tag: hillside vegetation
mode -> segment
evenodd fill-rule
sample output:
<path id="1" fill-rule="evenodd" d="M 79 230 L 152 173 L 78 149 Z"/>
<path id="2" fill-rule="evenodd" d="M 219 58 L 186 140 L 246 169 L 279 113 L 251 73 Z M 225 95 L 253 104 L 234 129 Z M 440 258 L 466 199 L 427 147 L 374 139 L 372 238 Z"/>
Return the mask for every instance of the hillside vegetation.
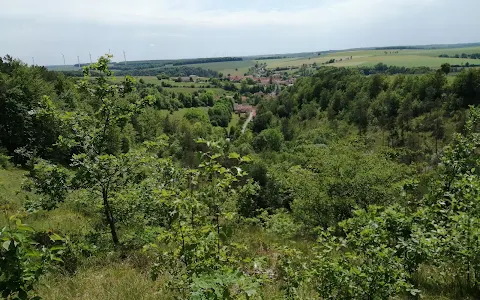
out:
<path id="1" fill-rule="evenodd" d="M 320 66 L 309 76 L 303 76 L 274 96 L 255 98 L 256 117 L 242 134 L 242 122 L 232 117 L 234 97 L 216 96 L 211 90 L 182 94 L 128 76 L 113 81 L 109 55 L 89 66 L 85 66 L 81 81 L 41 67 L 31 67 L 9 57 L 0 60 L 0 223 L 0 291 L 4 299 L 375 299 L 477 299 L 480 294 L 480 159 L 480 70 L 468 68 L 447 81 L 452 66 L 444 64 L 419 75 L 366 74 L 355 68 Z M 277 59 L 266 59 L 268 65 Z"/>

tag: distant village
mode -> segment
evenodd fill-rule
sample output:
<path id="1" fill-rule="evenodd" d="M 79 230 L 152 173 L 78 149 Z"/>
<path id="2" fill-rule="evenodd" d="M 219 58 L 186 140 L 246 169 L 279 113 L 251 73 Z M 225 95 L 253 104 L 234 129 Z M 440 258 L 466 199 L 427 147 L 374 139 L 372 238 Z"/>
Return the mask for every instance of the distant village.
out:
<path id="1" fill-rule="evenodd" d="M 230 75 L 229 80 L 233 82 L 241 82 L 244 80 L 250 79 L 259 84 L 266 85 L 272 84 L 276 84 L 290 86 L 294 84 L 297 78 L 293 78 L 283 79 L 281 74 L 273 74 L 272 76 L 268 77 L 255 77 L 251 75 L 243 76 L 231 76 Z"/>
<path id="2" fill-rule="evenodd" d="M 276 84 L 280 85 L 291 86 L 295 83 L 296 79 L 295 77 L 287 78 L 288 79 L 283 78 L 282 74 L 275 73 L 269 77 L 256 77 L 252 75 L 240 76 L 229 76 L 225 78 L 232 82 L 236 83 L 240 83 L 244 80 L 252 80 L 254 83 L 264 85 Z M 200 77 L 196 75 L 187 76 L 175 78 L 175 81 L 180 82 L 201 82 L 206 80 L 206 78 Z"/>

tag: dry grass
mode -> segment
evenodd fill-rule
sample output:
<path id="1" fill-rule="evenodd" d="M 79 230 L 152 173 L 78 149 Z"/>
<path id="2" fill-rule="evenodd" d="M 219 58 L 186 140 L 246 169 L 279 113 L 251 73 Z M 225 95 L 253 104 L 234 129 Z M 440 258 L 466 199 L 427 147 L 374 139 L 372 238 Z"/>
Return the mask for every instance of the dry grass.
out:
<path id="1" fill-rule="evenodd" d="M 40 295 L 43 299 L 56 300 L 73 300 L 116 300 L 120 299 L 129 300 L 169 299 L 161 293 L 159 282 L 152 281 L 147 274 L 138 271 L 128 265 L 119 263 L 115 263 L 108 266 L 90 268 L 81 270 L 74 276 L 66 276 L 60 275 L 45 277 L 41 282 L 38 289 Z"/>
<path id="2" fill-rule="evenodd" d="M 18 169 L 13 169 L 5 170 L 0 168 L 0 193 L 1 197 L 4 202 L 8 202 L 12 207 L 18 208 L 22 203 L 25 198 L 26 194 L 22 189 L 22 184 L 25 177 L 26 171 Z"/>
<path id="3" fill-rule="evenodd" d="M 38 231 L 44 231 L 53 230 L 69 236 L 75 235 L 76 236 L 82 236 L 87 234 L 93 230 L 92 225 L 92 221 L 81 214 L 64 208 L 60 208 L 49 212 L 42 211 L 31 215 L 24 221 L 27 223 Z"/>

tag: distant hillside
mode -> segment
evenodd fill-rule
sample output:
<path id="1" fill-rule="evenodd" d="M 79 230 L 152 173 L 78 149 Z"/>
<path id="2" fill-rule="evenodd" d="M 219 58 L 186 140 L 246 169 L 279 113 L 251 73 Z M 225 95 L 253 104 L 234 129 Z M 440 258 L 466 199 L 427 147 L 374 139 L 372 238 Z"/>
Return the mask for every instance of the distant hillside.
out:
<path id="1" fill-rule="evenodd" d="M 342 52 L 380 50 L 424 50 L 447 49 L 457 48 L 480 47 L 480 41 L 473 43 L 441 44 L 419 45 L 407 45 L 389 46 L 369 47 L 319 51 L 313 52 L 309 52 L 274 54 L 266 54 L 237 57 L 224 57 L 202 58 L 159 60 L 150 60 L 128 61 L 126 65 L 122 62 L 112 63 L 111 66 L 112 70 L 120 70 L 127 74 L 129 70 L 146 70 L 140 73 L 147 74 L 153 73 L 153 69 L 165 67 L 181 66 L 185 65 L 204 64 L 228 62 L 237 62 L 259 60 L 272 60 L 294 58 L 304 58 L 327 55 Z M 73 71 L 78 70 L 79 64 L 65 66 L 59 65 L 46 66 L 48 70 L 59 71 Z M 88 64 L 81 64 L 80 66 L 84 66 Z"/>

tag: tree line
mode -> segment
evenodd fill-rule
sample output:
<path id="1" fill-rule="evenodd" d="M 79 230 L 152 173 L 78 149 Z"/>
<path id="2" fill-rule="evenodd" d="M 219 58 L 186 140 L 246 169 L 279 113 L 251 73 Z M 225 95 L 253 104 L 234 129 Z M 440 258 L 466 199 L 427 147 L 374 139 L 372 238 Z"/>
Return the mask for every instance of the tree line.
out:
<path id="1" fill-rule="evenodd" d="M 464 53 L 460 54 L 457 54 L 448 56 L 450 55 L 446 54 L 440 54 L 439 57 L 446 58 L 453 58 L 476 59 L 480 59 L 480 53 L 473 53 L 469 54 Z"/>
<path id="2" fill-rule="evenodd" d="M 116 69 L 115 74 L 119 76 L 156 76 L 160 73 L 165 74 L 170 77 L 184 77 L 192 75 L 203 77 L 217 77 L 219 76 L 218 72 L 203 68 L 197 67 L 179 66 L 174 67 L 148 68 L 140 68 L 130 67 L 123 69 Z M 61 71 L 65 76 L 72 77 L 83 77 L 83 72 L 79 70 L 80 71 Z"/>

